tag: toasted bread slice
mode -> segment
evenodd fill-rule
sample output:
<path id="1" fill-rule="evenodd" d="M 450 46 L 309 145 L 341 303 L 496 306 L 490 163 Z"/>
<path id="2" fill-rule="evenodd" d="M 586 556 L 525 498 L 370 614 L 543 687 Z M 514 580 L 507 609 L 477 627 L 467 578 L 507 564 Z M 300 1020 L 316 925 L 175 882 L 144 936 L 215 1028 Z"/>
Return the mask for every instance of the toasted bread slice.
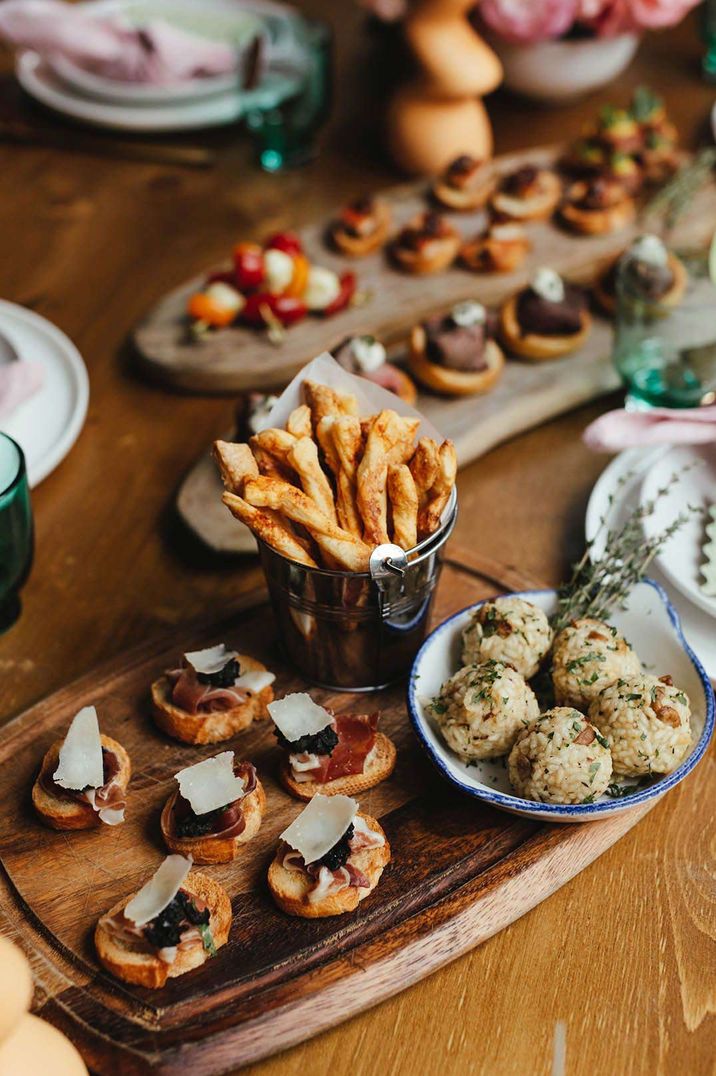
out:
<path id="1" fill-rule="evenodd" d="M 586 340 L 591 330 L 592 320 L 590 313 L 586 310 L 581 311 L 581 327 L 578 333 L 567 335 L 542 335 L 535 333 L 522 333 L 517 316 L 517 296 L 513 296 L 505 302 L 500 312 L 500 332 L 503 342 L 509 351 L 523 358 L 535 361 L 543 361 L 558 358 L 578 350 Z"/>
<path id="2" fill-rule="evenodd" d="M 600 209 L 590 210 L 584 209 L 568 201 L 563 204 L 559 211 L 560 220 L 569 228 L 581 234 L 606 234 L 623 228 L 634 220 L 636 213 L 636 207 L 632 198 L 625 196 L 623 200 L 617 204 Z"/>
<path id="3" fill-rule="evenodd" d="M 57 740 L 49 749 L 44 757 L 40 771 L 32 789 L 32 803 L 38 815 L 45 824 L 54 829 L 61 830 L 77 830 L 93 828 L 102 824 L 98 814 L 89 803 L 53 795 L 44 788 L 40 781 L 43 775 L 51 776 L 56 770 L 59 763 L 59 752 L 64 740 Z M 126 750 L 115 740 L 105 735 L 101 735 L 102 746 L 115 754 L 119 763 L 119 769 L 114 779 L 123 791 L 127 789 L 131 774 L 131 763 Z"/>
<path id="4" fill-rule="evenodd" d="M 288 756 L 284 758 L 279 771 L 279 776 L 282 784 L 293 796 L 304 801 L 309 801 L 318 793 L 328 796 L 341 794 L 349 796 L 356 796 L 380 783 L 392 774 L 396 761 L 396 748 L 392 741 L 382 733 L 377 732 L 372 758 L 367 768 L 363 773 L 344 776 L 325 783 L 320 783 L 315 781 L 297 782 L 291 772 Z"/>
<path id="5" fill-rule="evenodd" d="M 171 700 L 172 687 L 167 677 L 163 675 L 153 683 L 151 689 L 154 719 L 157 725 L 170 736 L 185 743 L 197 745 L 214 743 L 226 740 L 247 728 L 255 721 L 265 719 L 268 715 L 266 707 L 273 698 L 273 688 L 269 685 L 257 694 L 252 694 L 240 705 L 221 712 L 191 714 L 174 705 Z M 261 662 L 241 653 L 237 658 L 242 672 L 267 670 Z"/>
<path id="6" fill-rule="evenodd" d="M 383 846 L 357 852 L 350 857 L 352 863 L 369 878 L 370 888 L 348 887 L 337 893 L 328 895 L 319 901 L 311 902 L 308 895 L 317 882 L 305 871 L 289 871 L 281 865 L 278 851 L 268 870 L 268 884 L 272 897 L 280 909 L 290 915 L 308 918 L 314 918 L 339 915 L 352 910 L 374 889 L 391 857 L 390 847 L 386 838 Z M 386 836 L 378 821 L 371 816 L 361 813 L 360 816 L 371 830 Z"/>
<path id="7" fill-rule="evenodd" d="M 100 918 L 95 931 L 94 939 L 96 951 L 101 964 L 113 975 L 126 982 L 149 988 L 158 988 L 164 986 L 168 978 L 177 977 L 205 963 L 210 956 L 202 946 L 178 952 L 173 963 L 168 964 L 152 953 L 135 952 L 120 939 L 113 937 Z M 197 896 L 208 905 L 210 913 L 209 923 L 214 944 L 217 949 L 225 944 L 228 938 L 232 917 L 231 903 L 228 895 L 221 885 L 201 872 L 190 872 L 181 888 L 188 893 Z M 108 912 L 107 916 L 115 916 L 128 904 L 132 894 L 117 902 Z"/>
<path id="8" fill-rule="evenodd" d="M 259 830 L 264 812 L 266 801 L 265 793 L 261 782 L 257 779 L 256 788 L 241 800 L 245 823 L 244 831 L 235 836 L 216 836 L 178 837 L 173 834 L 170 822 L 172 808 L 178 795 L 178 790 L 173 793 L 164 806 L 161 817 L 161 829 L 165 843 L 170 851 L 186 856 L 191 855 L 195 863 L 200 864 L 228 863 L 236 857 L 239 847 L 252 839 Z"/>
<path id="9" fill-rule="evenodd" d="M 478 371 L 463 371 L 450 369 L 431 361 L 427 356 L 427 337 L 422 325 L 413 326 L 410 338 L 409 367 L 415 378 L 428 388 L 439 394 L 450 396 L 462 396 L 482 394 L 490 391 L 501 377 L 505 363 L 504 355 L 499 345 L 492 338 L 486 341 L 484 353 L 485 368 Z"/>

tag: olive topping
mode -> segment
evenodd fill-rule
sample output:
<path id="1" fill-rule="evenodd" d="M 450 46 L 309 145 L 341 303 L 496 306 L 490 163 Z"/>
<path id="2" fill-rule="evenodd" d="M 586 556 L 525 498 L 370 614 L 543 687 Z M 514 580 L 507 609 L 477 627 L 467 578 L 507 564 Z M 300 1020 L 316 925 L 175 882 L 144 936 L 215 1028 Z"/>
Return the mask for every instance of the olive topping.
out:
<path id="1" fill-rule="evenodd" d="M 199 912 L 190 896 L 180 889 L 171 902 L 144 929 L 145 936 L 150 943 L 159 949 L 175 946 L 179 944 L 185 924 L 197 926 L 209 923 L 210 913 L 208 907 Z"/>
<path id="2" fill-rule="evenodd" d="M 331 755 L 338 743 L 339 738 L 333 727 L 329 724 L 322 730 L 317 733 L 304 735 L 295 741 L 288 741 L 277 727 L 275 732 L 279 745 L 293 754 L 300 754 L 304 753 L 320 755 Z"/>
<path id="3" fill-rule="evenodd" d="M 334 871 L 344 866 L 351 853 L 350 842 L 354 832 L 354 827 L 352 823 L 342 837 L 323 857 L 316 861 L 316 865 L 325 866 L 330 870 Z"/>
<path id="4" fill-rule="evenodd" d="M 221 828 L 219 821 L 222 815 L 233 806 L 230 804 L 198 816 L 191 811 L 182 817 L 175 817 L 174 823 L 176 836 L 182 838 L 199 837 L 209 833 L 218 832 Z"/>
<path id="5" fill-rule="evenodd" d="M 208 673 L 196 672 L 198 682 L 211 685 L 220 688 L 233 686 L 240 673 L 240 667 L 237 659 L 231 659 L 223 668 L 213 673 Z"/>

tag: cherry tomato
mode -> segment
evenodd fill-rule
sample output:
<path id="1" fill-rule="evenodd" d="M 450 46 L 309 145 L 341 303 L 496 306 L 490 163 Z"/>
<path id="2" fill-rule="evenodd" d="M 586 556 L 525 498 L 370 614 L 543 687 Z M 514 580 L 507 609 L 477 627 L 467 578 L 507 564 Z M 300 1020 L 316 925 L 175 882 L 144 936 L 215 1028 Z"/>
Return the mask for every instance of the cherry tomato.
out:
<path id="1" fill-rule="evenodd" d="M 257 244 L 251 243 L 239 243 L 234 248 L 233 253 L 235 277 L 235 285 L 243 292 L 259 287 L 264 279 L 263 249 Z"/>
<path id="2" fill-rule="evenodd" d="M 273 234 L 266 242 L 264 246 L 268 249 L 279 249 L 290 255 L 302 254 L 303 250 L 301 241 L 296 233 L 289 231 Z"/>
<path id="3" fill-rule="evenodd" d="M 330 316 L 343 310 L 348 306 L 356 290 L 356 275 L 352 272 L 346 272 L 340 276 L 340 291 L 334 300 L 320 312 L 324 316 Z"/>
<path id="4" fill-rule="evenodd" d="M 288 326 L 302 319 L 307 313 L 307 307 L 299 298 L 286 295 L 275 295 L 265 292 L 260 292 L 249 296 L 243 309 L 241 316 L 244 322 L 255 327 L 262 327 L 268 325 L 271 316 L 284 326 Z M 266 311 L 269 315 L 269 319 L 265 316 Z"/>

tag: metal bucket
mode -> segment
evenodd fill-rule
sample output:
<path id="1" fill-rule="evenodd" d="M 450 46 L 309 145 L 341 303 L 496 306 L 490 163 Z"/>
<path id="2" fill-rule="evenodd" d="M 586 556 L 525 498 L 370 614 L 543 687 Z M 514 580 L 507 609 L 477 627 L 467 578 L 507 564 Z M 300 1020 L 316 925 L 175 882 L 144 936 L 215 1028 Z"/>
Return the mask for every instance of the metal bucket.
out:
<path id="1" fill-rule="evenodd" d="M 452 532 L 457 516 L 457 500 L 453 492 L 446 519 L 439 530 L 406 555 L 397 545 L 382 545 L 373 550 L 369 573 L 352 573 L 307 567 L 286 558 L 259 540 L 258 544 L 283 650 L 305 679 L 319 686 L 342 691 L 371 691 L 383 688 L 406 675 L 427 631 L 431 606 L 441 569 L 445 543 Z"/>

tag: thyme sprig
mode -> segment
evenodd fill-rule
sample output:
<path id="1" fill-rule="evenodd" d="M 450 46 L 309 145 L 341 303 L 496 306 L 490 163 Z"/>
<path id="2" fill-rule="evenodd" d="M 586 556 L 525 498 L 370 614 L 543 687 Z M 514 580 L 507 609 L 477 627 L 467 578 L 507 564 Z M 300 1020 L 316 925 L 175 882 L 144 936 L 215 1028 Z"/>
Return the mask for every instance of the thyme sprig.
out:
<path id="1" fill-rule="evenodd" d="M 551 623 L 557 632 L 573 620 L 586 617 L 606 620 L 614 609 L 624 609 L 629 595 L 634 586 L 645 578 L 653 560 L 671 538 L 687 521 L 693 513 L 703 511 L 700 507 L 688 506 L 661 532 L 651 537 L 644 534 L 643 521 L 654 512 L 657 502 L 666 495 L 687 467 L 673 475 L 651 500 L 639 505 L 620 528 L 608 528 L 609 514 L 624 485 L 634 477 L 631 471 L 622 476 L 608 499 L 606 510 L 592 539 L 588 542 L 582 557 L 573 567 L 571 577 L 558 591 L 558 605 Z M 597 546 L 603 546 L 604 552 L 598 557 L 595 553 Z"/>

